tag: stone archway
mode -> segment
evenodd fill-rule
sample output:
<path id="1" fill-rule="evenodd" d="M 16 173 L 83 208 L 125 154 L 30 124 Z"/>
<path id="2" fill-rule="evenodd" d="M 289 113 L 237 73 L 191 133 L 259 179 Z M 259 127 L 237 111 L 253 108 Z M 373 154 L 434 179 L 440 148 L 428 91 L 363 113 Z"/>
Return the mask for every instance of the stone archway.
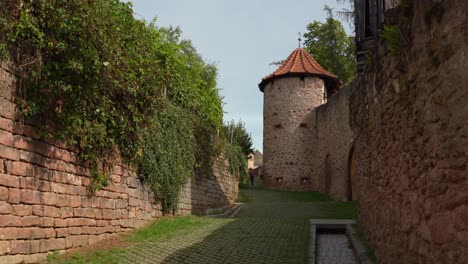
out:
<path id="1" fill-rule="evenodd" d="M 347 200 L 352 201 L 357 200 L 356 175 L 355 170 L 356 163 L 355 152 L 355 147 L 354 142 L 348 154 L 347 176 Z"/>

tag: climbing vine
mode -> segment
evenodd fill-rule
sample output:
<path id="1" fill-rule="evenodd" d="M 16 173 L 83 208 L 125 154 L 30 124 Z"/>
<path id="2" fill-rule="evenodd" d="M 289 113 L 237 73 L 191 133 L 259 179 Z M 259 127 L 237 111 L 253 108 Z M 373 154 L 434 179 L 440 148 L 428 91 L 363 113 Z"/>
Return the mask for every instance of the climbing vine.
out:
<path id="1" fill-rule="evenodd" d="M 73 1 L 38 0 L 0 0 L 0 60 L 9 60 L 22 74 L 19 91 L 18 104 L 26 120 L 37 125 L 43 136 L 53 136 L 76 148 L 82 161 L 89 166 L 92 176 L 91 193 L 110 184 L 111 164 L 117 154 L 139 171 L 142 179 L 151 185 L 157 200 L 162 202 L 165 212 L 174 211 L 177 206 L 178 192 L 187 179 L 197 171 L 210 171 L 213 157 L 226 150 L 217 149 L 218 132 L 222 129 L 222 99 L 216 86 L 217 70 L 215 66 L 204 61 L 189 41 L 180 39 L 180 29 L 159 27 L 156 20 L 148 22 L 134 18 L 131 3 L 123 3 L 117 0 Z"/>
<path id="2" fill-rule="evenodd" d="M 153 118 L 151 125 L 143 131 L 141 151 L 139 158 L 139 177 L 148 184 L 152 189 L 156 200 L 161 201 L 164 214 L 177 209 L 178 196 L 182 187 L 192 174 L 195 163 L 195 155 L 194 151 L 196 142 L 192 126 L 190 114 L 168 102 L 163 102 L 158 112 Z"/>

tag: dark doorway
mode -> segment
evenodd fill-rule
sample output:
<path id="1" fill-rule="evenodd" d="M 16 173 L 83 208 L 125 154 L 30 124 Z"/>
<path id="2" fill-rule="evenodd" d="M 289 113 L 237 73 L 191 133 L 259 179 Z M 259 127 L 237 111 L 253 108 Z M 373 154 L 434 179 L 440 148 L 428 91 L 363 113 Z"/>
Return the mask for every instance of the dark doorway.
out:
<path id="1" fill-rule="evenodd" d="M 325 181 L 325 192 L 326 194 L 330 194 L 331 189 L 332 173 L 331 163 L 329 154 L 327 154 L 325 160 Z"/>
<path id="2" fill-rule="evenodd" d="M 354 143 L 349 152 L 348 158 L 347 181 L 347 198 L 350 202 L 351 201 L 357 200 L 356 178 L 355 168 L 356 164 L 355 153 L 355 148 Z"/>

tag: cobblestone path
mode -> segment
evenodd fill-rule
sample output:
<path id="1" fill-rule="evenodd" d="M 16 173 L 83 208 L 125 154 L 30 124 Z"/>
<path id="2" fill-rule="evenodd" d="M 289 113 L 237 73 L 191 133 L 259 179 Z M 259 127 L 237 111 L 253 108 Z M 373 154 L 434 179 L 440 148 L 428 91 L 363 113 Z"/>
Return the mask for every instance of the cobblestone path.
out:
<path id="1" fill-rule="evenodd" d="M 305 263 L 307 254 L 308 233 L 309 225 L 307 220 L 311 218 L 323 218 L 329 209 L 321 202 L 313 202 L 303 201 L 299 198 L 292 196 L 287 192 L 270 191 L 249 189 L 243 191 L 252 201 L 244 205 L 235 218 L 227 219 L 208 218 L 202 226 L 179 233 L 167 239 L 159 240 L 149 240 L 135 245 L 120 256 L 124 263 L 171 263 L 180 264 L 185 263 L 189 264 L 228 263 L 266 263 L 270 264 Z"/>

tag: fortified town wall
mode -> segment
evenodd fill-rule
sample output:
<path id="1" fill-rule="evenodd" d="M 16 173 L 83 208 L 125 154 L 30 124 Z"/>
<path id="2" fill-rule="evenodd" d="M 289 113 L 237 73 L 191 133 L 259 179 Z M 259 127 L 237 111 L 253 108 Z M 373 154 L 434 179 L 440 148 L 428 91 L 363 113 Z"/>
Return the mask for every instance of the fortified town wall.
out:
<path id="1" fill-rule="evenodd" d="M 90 183 L 90 171 L 78 162 L 76 153 L 61 142 L 51 139 L 42 139 L 35 128 L 21 120 L 16 104 L 18 78 L 13 68 L 1 62 L 0 73 L 0 263 L 34 263 L 44 260 L 48 254 L 57 251 L 61 252 L 79 247 L 93 244 L 114 234 L 140 227 L 162 215 L 160 204 L 156 203 L 150 190 L 142 184 L 135 173 L 121 162 L 115 162 L 111 178 L 113 183 L 92 195 L 88 195 L 87 188 Z M 238 190 L 238 178 L 230 175 L 227 161 L 221 160 L 221 166 L 213 166 L 214 177 L 191 178 L 182 191 L 180 199 L 178 215 L 185 215 L 193 213 L 202 213 L 205 209 L 224 205 L 236 201 Z"/>
<path id="2" fill-rule="evenodd" d="M 359 196 L 359 222 L 381 263 L 461 263 L 468 258 L 468 81 L 468 1 L 436 1 L 410 1 L 414 4 L 408 23 L 400 23 L 402 37 L 400 50 L 395 55 L 390 54 L 383 39 L 378 40 L 375 52 L 368 60 L 367 68 L 354 89 L 351 99 L 351 126 L 357 137 L 355 148 L 357 185 Z M 398 24 L 406 14 L 398 9 L 386 14 L 386 24 Z"/>

